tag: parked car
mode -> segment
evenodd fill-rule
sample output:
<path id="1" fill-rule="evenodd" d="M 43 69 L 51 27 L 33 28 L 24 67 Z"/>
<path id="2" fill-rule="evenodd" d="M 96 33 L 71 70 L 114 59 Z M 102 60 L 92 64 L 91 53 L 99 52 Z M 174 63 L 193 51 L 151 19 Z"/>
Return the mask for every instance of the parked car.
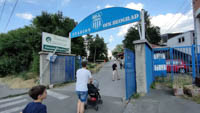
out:
<path id="1" fill-rule="evenodd" d="M 173 63 L 171 67 L 170 60 L 166 60 L 167 70 L 168 73 L 173 71 L 170 69 L 172 68 L 174 73 L 175 72 L 185 73 L 189 70 L 189 66 L 186 66 L 186 64 L 183 60 L 177 59 L 173 59 Z"/>

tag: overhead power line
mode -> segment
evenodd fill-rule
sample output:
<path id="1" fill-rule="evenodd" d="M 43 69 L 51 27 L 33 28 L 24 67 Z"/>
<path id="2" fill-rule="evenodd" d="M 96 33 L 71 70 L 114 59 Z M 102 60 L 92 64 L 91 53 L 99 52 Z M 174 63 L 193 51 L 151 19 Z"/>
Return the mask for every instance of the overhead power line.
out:
<path id="1" fill-rule="evenodd" d="M 183 1 L 183 2 L 175 13 L 175 14 L 181 11 L 184 7 L 187 1 L 188 0 Z M 164 26 L 171 25 L 169 24 L 173 21 L 171 20 L 175 17 L 171 17 L 169 20 Z"/>
<path id="2" fill-rule="evenodd" d="M 174 23 L 174 24 L 173 24 L 167 29 L 166 33 L 171 30 L 174 26 L 175 25 L 176 25 L 176 23 L 180 20 L 183 15 L 181 15 Z M 192 4 L 188 4 L 185 8 L 184 12 L 183 13 L 184 15 L 187 11 L 187 8 Z"/>
<path id="3" fill-rule="evenodd" d="M 16 0 L 15 4 L 13 8 L 9 18 L 4 30 L 6 30 L 10 22 L 12 16 L 14 12 L 16 7 L 19 0 Z"/>
<path id="4" fill-rule="evenodd" d="M 0 23 L 1 21 L 1 20 L 4 10 L 6 4 L 6 0 L 4 0 L 3 6 L 0 14 Z"/>

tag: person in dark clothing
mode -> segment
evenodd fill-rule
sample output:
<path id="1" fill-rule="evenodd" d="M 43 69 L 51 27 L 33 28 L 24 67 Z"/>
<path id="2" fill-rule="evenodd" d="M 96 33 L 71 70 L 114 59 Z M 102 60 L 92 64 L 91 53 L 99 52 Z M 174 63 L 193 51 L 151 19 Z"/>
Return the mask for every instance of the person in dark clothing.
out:
<path id="1" fill-rule="evenodd" d="M 42 104 L 42 102 L 45 98 L 46 99 L 47 94 L 46 87 L 42 85 L 37 85 L 39 86 L 36 86 L 30 89 L 29 91 L 29 95 L 34 101 L 29 103 L 24 109 L 22 112 L 19 113 L 47 113 L 47 109 L 46 105 Z"/>
<path id="2" fill-rule="evenodd" d="M 112 65 L 113 71 L 116 70 L 117 66 L 117 64 L 115 63 Z"/>
<path id="3" fill-rule="evenodd" d="M 117 75 L 117 79 L 120 80 L 117 68 L 117 64 L 116 61 L 115 61 L 112 66 L 113 71 L 112 82 L 113 80 L 114 82 Z"/>
<path id="4" fill-rule="evenodd" d="M 120 65 L 120 69 L 122 69 L 122 60 L 120 59 L 119 61 Z"/>

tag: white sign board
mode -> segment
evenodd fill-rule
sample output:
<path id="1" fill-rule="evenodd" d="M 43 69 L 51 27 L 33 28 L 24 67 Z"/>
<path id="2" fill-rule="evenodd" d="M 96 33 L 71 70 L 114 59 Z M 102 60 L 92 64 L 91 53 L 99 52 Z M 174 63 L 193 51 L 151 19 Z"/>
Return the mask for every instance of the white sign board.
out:
<path id="1" fill-rule="evenodd" d="M 42 50 L 45 51 L 54 51 L 56 48 L 56 52 L 70 53 L 70 47 L 71 49 L 70 45 L 70 41 L 72 41 L 68 38 L 60 36 L 54 35 L 49 33 L 43 32 L 42 35 Z"/>

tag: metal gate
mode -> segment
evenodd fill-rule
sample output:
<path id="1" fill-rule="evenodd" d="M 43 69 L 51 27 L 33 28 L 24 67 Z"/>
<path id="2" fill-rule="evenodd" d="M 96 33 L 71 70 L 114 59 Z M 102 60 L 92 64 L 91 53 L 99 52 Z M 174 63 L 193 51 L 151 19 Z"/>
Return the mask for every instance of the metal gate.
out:
<path id="1" fill-rule="evenodd" d="M 135 63 L 135 57 L 134 53 L 130 50 L 129 49 L 125 49 L 125 75 L 126 91 L 126 99 L 129 99 L 136 91 L 136 78 Z"/>
<path id="2" fill-rule="evenodd" d="M 58 56 L 55 61 L 56 62 L 50 62 L 50 83 L 53 84 L 67 82 L 76 80 L 75 79 L 75 56 Z"/>
<path id="3" fill-rule="evenodd" d="M 193 45 L 191 46 L 185 46 L 169 48 L 157 48 L 153 49 L 154 58 L 153 56 L 154 73 L 153 73 L 155 77 L 167 77 L 168 79 L 173 81 L 175 79 L 182 77 L 189 77 L 194 80 L 196 76 L 196 74 L 198 75 L 199 67 L 198 62 L 199 62 L 198 57 L 199 49 Z M 196 60 L 195 58 L 196 56 Z"/>

